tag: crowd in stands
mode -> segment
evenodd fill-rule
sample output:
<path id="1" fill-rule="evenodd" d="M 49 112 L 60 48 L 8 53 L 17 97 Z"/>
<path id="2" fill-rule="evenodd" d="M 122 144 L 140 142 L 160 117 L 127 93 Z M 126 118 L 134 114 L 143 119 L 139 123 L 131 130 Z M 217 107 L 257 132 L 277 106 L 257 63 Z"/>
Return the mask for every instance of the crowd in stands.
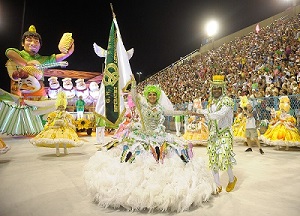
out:
<path id="1" fill-rule="evenodd" d="M 142 82 L 138 86 L 138 90 L 142 90 L 146 84 L 159 84 L 169 97 L 173 104 L 182 104 L 191 102 L 197 98 L 201 98 L 204 107 L 209 95 L 209 82 L 214 74 L 222 74 L 226 75 L 227 87 L 227 94 L 235 99 L 245 95 L 250 98 L 258 98 L 277 97 L 283 95 L 295 96 L 294 102 L 300 101 L 300 14 L 291 18 L 283 17 L 274 21 L 271 25 L 261 28 L 259 32 L 254 31 L 246 35 L 207 52 L 194 55 L 181 61 L 159 72 Z M 294 104 L 299 110 L 300 104 Z"/>

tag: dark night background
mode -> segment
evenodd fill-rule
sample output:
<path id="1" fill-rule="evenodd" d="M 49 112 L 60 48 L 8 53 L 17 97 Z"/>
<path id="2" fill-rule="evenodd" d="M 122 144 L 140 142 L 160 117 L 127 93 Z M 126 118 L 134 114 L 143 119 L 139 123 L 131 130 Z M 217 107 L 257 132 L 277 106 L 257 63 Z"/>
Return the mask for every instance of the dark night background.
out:
<path id="1" fill-rule="evenodd" d="M 21 37 L 31 24 L 35 25 L 38 33 L 42 36 L 43 44 L 39 54 L 48 55 L 59 52 L 57 45 L 64 32 L 71 32 L 75 41 L 75 50 L 72 56 L 66 59 L 69 63 L 68 70 L 74 70 L 96 72 L 101 73 L 103 60 L 94 53 L 92 45 L 95 42 L 103 48 L 107 49 L 108 36 L 112 20 L 110 5 L 112 2 L 120 30 L 124 45 L 126 49 L 134 48 L 135 52 L 130 62 L 133 73 L 142 72 L 141 79 L 142 80 L 157 72 L 190 53 L 199 48 L 205 39 L 204 25 L 211 17 L 219 21 L 220 27 L 219 33 L 216 38 L 223 37 L 287 9 L 293 4 L 285 0 L 188 0 L 153 0 L 149 1 L 133 0 L 110 1 L 106 0 L 90 1 L 68 1 L 54 0 L 50 1 L 24 0 L 0 0 L 0 40 L 1 60 L 0 64 L 1 76 L 0 87 L 8 91 L 10 80 L 5 67 L 6 60 L 5 50 L 10 47 L 21 48 Z"/>

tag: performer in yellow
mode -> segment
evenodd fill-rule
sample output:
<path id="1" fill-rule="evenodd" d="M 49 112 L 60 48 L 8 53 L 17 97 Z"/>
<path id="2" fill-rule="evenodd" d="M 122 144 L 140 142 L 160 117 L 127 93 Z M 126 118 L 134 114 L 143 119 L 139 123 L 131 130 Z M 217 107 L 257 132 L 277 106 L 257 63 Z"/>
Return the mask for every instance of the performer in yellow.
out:
<path id="1" fill-rule="evenodd" d="M 182 137 L 186 140 L 195 144 L 202 144 L 207 142 L 208 136 L 209 134 L 208 127 L 205 122 L 205 119 L 200 117 L 190 116 L 189 120 L 188 118 L 189 124 L 188 122 L 187 130 Z"/>
<path id="2" fill-rule="evenodd" d="M 35 137 L 30 140 L 32 144 L 38 147 L 56 148 L 56 156 L 60 156 L 59 148 L 64 148 L 64 154 L 68 154 L 67 148 L 78 147 L 83 145 L 83 141 L 79 140 L 79 138 L 76 132 L 75 121 L 74 117 L 65 110 L 67 105 L 67 98 L 65 92 L 59 92 L 57 97 L 55 107 L 56 105 L 57 110 L 53 112 L 48 115 L 47 122 L 45 126 L 43 131 L 42 131 Z"/>
<path id="3" fill-rule="evenodd" d="M 246 116 L 244 112 L 244 110 L 249 102 L 247 96 L 240 96 L 240 100 L 238 109 L 237 110 L 236 116 L 235 116 L 232 128 L 233 132 L 234 141 L 241 141 L 246 142 Z"/>
<path id="4" fill-rule="evenodd" d="M 234 121 L 232 127 L 233 134 L 234 140 L 235 142 L 240 141 L 245 142 L 246 140 L 246 132 L 245 134 L 246 128 L 246 118 L 244 114 L 243 109 L 242 107 L 238 107 L 237 110 L 236 117 L 235 115 Z"/>
<path id="5" fill-rule="evenodd" d="M 197 116 L 197 113 L 202 109 L 201 100 L 201 99 L 196 98 L 193 102 L 193 108 L 195 112 L 196 112 L 194 116 L 192 115 L 189 117 L 188 122 L 187 129 L 183 136 L 182 137 L 190 142 L 194 144 L 202 144 L 206 143 L 209 135 L 209 132 L 207 124 L 205 122 L 205 118 L 204 118 Z"/>
<path id="6" fill-rule="evenodd" d="M 273 145 L 277 146 L 278 148 L 281 146 L 285 146 L 287 151 L 289 147 L 294 146 L 300 146 L 300 135 L 298 130 L 296 126 L 296 120 L 293 116 L 289 114 L 290 108 L 290 99 L 286 96 L 281 96 L 280 99 L 279 110 L 277 111 L 273 111 L 272 118 L 270 122 L 267 130 L 261 137 L 261 138 L 266 144 Z"/>

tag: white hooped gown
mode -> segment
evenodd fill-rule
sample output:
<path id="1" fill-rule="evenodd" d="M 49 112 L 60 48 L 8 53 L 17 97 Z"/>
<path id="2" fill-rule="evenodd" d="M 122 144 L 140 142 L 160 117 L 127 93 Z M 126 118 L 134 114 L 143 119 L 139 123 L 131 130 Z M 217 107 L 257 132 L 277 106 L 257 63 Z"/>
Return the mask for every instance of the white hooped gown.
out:
<path id="1" fill-rule="evenodd" d="M 159 103 L 152 107 L 146 100 L 140 100 L 140 108 L 143 122 L 132 122 L 128 135 L 119 140 L 117 145 L 111 148 L 96 152 L 89 160 L 84 169 L 84 177 L 88 191 L 94 202 L 103 207 L 119 208 L 122 207 L 130 211 L 152 210 L 179 212 L 185 211 L 193 207 L 197 207 L 209 200 L 216 187 L 211 174 L 204 160 L 200 157 L 193 155 L 191 145 L 187 145 L 185 141 L 171 134 L 165 132 L 163 109 Z"/>

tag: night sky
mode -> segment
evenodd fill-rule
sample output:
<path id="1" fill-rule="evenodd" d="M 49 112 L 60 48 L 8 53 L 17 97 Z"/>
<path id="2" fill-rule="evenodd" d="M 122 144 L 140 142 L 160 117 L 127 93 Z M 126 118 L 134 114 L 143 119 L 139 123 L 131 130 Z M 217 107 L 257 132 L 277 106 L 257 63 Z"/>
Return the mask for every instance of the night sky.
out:
<path id="1" fill-rule="evenodd" d="M 66 59 L 69 63 L 68 70 L 74 70 L 96 72 L 100 74 L 104 60 L 95 54 L 92 46 L 94 42 L 106 49 L 108 41 L 109 32 L 112 21 L 112 15 L 110 6 L 112 2 L 124 45 L 126 49 L 134 48 L 135 52 L 130 62 L 133 73 L 142 72 L 141 80 L 146 78 L 166 67 L 188 54 L 199 48 L 207 36 L 204 30 L 205 23 L 212 17 L 220 22 L 220 29 L 216 39 L 230 34 L 285 10 L 293 4 L 284 0 L 154 0 L 117 0 L 113 1 L 103 0 L 86 1 L 64 0 L 41 1 L 33 0 L 0 0 L 0 24 L 1 76 L 0 87 L 9 91 L 9 79 L 5 66 L 6 61 L 5 50 L 10 47 L 21 48 L 21 37 L 31 24 L 35 25 L 38 33 L 42 36 L 43 44 L 39 53 L 43 55 L 58 54 L 58 43 L 64 32 L 71 32 L 75 41 L 75 50 L 72 56 Z"/>

